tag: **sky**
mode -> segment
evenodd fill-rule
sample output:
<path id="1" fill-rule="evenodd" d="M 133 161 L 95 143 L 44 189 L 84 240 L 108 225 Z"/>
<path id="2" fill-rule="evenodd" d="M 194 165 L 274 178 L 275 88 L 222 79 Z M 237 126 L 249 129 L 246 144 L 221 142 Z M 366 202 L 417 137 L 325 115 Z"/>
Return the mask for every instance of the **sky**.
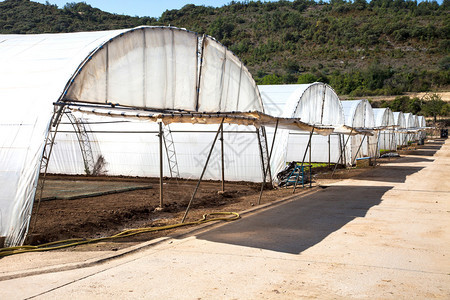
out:
<path id="1" fill-rule="evenodd" d="M 63 8 L 66 3 L 77 2 L 85 2 L 93 7 L 98 8 L 104 11 L 112 13 L 144 17 L 142 16 L 156 17 L 160 17 L 164 10 L 179 9 L 188 4 L 201 5 L 219 7 L 230 3 L 232 0 L 192 0 L 188 1 L 176 0 L 47 0 L 51 4 L 56 4 L 59 8 Z M 45 4 L 46 0 L 32 0 L 32 1 Z M 268 0 L 272 2 L 277 0 Z"/>

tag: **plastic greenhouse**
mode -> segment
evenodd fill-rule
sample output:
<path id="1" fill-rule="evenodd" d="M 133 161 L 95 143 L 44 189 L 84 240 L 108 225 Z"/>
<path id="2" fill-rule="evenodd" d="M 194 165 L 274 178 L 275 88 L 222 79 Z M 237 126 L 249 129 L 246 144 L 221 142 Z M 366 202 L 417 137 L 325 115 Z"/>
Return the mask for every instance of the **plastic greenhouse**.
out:
<path id="1" fill-rule="evenodd" d="M 0 113 L 0 133 L 2 137 L 0 147 L 0 236 L 6 236 L 6 246 L 23 244 L 28 229 L 40 173 L 54 170 L 67 173 L 72 164 L 90 171 L 99 161 L 98 153 L 109 157 L 107 162 L 112 174 L 122 173 L 125 167 L 120 161 L 127 160 L 134 161 L 134 166 L 140 165 L 142 156 L 125 155 L 114 150 L 113 144 L 122 143 L 124 152 L 147 151 L 160 154 L 159 164 L 161 168 L 163 126 L 173 123 L 184 123 L 176 129 L 180 131 L 194 124 L 216 124 L 213 145 L 225 123 L 235 126 L 252 126 L 260 149 L 259 168 L 267 171 L 268 155 L 267 139 L 260 129 L 265 125 L 288 129 L 296 129 L 329 134 L 333 128 L 315 127 L 293 118 L 275 118 L 264 113 L 264 107 L 257 87 L 248 70 L 236 56 L 211 37 L 172 27 L 153 27 L 145 26 L 132 29 L 97 32 L 31 35 L 0 35 L 0 97 L 4 106 Z M 101 137 L 103 128 L 115 126 L 115 131 L 140 131 L 143 127 L 129 120 L 158 123 L 150 130 L 151 139 L 122 134 L 119 141 L 104 142 L 112 137 Z M 73 137 L 58 137 L 57 131 L 60 124 L 62 132 L 69 125 L 75 129 L 79 146 L 73 143 Z M 74 147 L 83 148 L 90 154 L 81 158 Z M 138 149 L 137 144 L 152 143 L 146 150 Z M 146 164 L 157 168 L 158 160 L 154 158 Z M 55 163 L 49 158 L 55 144 Z M 199 150 L 192 149 L 183 154 L 187 157 Z M 96 138 L 89 134 L 89 130 L 97 131 Z M 72 159 L 67 159 L 67 150 L 71 151 Z M 77 164 L 77 160 L 83 160 L 85 164 Z M 133 174 L 143 171 L 133 169 Z M 155 138 L 155 130 L 160 137 Z M 94 143 L 88 143 L 90 137 Z"/>
<path id="2" fill-rule="evenodd" d="M 426 121 L 424 116 L 419 116 L 417 117 L 418 121 L 418 126 L 420 130 L 419 137 L 421 139 L 425 139 L 426 137 Z"/>
<path id="3" fill-rule="evenodd" d="M 393 112 L 394 118 L 394 122 L 397 127 L 396 128 L 395 134 L 396 138 L 396 142 L 397 146 L 405 146 L 405 137 L 406 133 L 404 132 L 406 128 L 406 121 L 403 112 Z"/>
<path id="4" fill-rule="evenodd" d="M 354 164 L 357 158 L 366 157 L 375 157 L 377 150 L 377 136 L 372 134 L 375 127 L 375 123 L 373 110 L 370 104 L 367 100 L 349 100 L 341 102 L 344 110 L 345 118 L 345 124 L 365 133 L 357 135 L 351 137 L 347 151 L 346 156 L 352 159 L 346 163 L 350 164 Z"/>
<path id="5" fill-rule="evenodd" d="M 394 120 L 394 116 L 392 112 L 389 108 L 373 108 L 374 113 L 375 123 L 376 128 L 379 129 L 378 140 L 378 148 L 381 152 L 381 150 L 396 150 L 396 144 L 395 133 L 394 129 L 396 125 Z"/>
<path id="6" fill-rule="evenodd" d="M 304 122 L 317 128 L 326 127 L 334 128 L 334 133 L 326 137 L 296 130 L 281 130 L 274 150 L 272 164 L 273 174 L 276 174 L 284 168 L 288 162 L 296 161 L 301 162 L 303 161 L 341 163 L 350 162 L 350 158 L 345 158 L 344 145 L 348 139 L 343 137 L 344 133 L 348 135 L 361 133 L 360 131 L 345 124 L 344 112 L 340 101 L 334 90 L 327 84 L 317 82 L 311 84 L 289 85 L 260 85 L 259 89 L 267 111 L 271 114 L 288 118 L 292 117 L 299 118 Z"/>
<path id="7" fill-rule="evenodd" d="M 410 142 L 414 141 L 416 138 L 417 127 L 416 120 L 415 116 L 411 113 L 406 113 L 404 114 L 405 118 L 406 128 L 405 133 L 406 131 L 405 138 L 405 143 L 403 144 L 407 145 L 409 141 Z"/>

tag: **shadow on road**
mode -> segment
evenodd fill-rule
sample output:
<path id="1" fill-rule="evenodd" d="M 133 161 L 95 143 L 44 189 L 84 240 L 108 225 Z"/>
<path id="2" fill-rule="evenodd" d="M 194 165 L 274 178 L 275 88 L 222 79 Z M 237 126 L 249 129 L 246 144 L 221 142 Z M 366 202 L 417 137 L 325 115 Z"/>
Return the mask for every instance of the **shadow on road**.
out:
<path id="1" fill-rule="evenodd" d="M 356 177 L 352 177 L 353 180 L 365 180 L 386 182 L 401 183 L 405 182 L 407 177 L 412 174 L 418 172 L 425 167 L 415 167 L 401 166 L 389 165 L 381 168 L 375 169 L 369 172 L 362 173 L 361 176 Z M 403 161 L 400 162 L 413 162 L 411 161 Z M 416 159 L 419 160 L 420 158 Z"/>
<path id="2" fill-rule="evenodd" d="M 287 202 L 253 215 L 248 216 L 240 220 L 217 228 L 197 236 L 197 238 L 214 242 L 264 249 L 286 253 L 298 254 L 319 243 L 328 236 L 356 218 L 365 216 L 369 209 L 381 203 L 383 195 L 395 185 L 390 183 L 402 183 L 406 181 L 407 176 L 420 171 L 425 167 L 418 167 L 394 165 L 398 163 L 431 162 L 435 159 L 422 157 L 403 157 L 384 167 L 375 169 L 358 177 L 352 177 L 353 180 L 365 180 L 386 182 L 385 186 L 362 186 L 356 185 L 330 186 L 313 194 Z M 435 140 L 434 144 L 428 145 L 427 155 L 432 155 L 440 149 L 443 143 Z"/>
<path id="3" fill-rule="evenodd" d="M 433 150 L 437 151 L 438 150 L 442 147 L 443 143 L 439 143 L 437 142 L 434 144 L 425 145 L 419 146 L 420 151 L 421 150 Z"/>
<path id="4" fill-rule="evenodd" d="M 379 204 L 384 193 L 393 187 L 389 186 L 378 187 L 360 186 L 332 186 L 306 197 L 285 203 L 257 214 L 246 217 L 238 221 L 220 227 L 198 236 L 197 238 L 210 241 L 264 249 L 293 254 L 298 254 L 321 241 L 329 235 L 357 217 L 364 217 L 370 208 Z"/>
<path id="5" fill-rule="evenodd" d="M 406 157 L 402 157 L 400 162 L 403 163 L 409 163 L 426 162 L 432 162 L 436 159 L 430 158 L 418 157 L 408 156 Z"/>
<path id="6" fill-rule="evenodd" d="M 428 156 L 432 157 L 439 149 L 435 150 L 431 150 L 427 149 L 428 150 L 420 149 L 416 149 L 418 150 L 414 150 L 414 154 L 412 155 L 419 156 Z"/>

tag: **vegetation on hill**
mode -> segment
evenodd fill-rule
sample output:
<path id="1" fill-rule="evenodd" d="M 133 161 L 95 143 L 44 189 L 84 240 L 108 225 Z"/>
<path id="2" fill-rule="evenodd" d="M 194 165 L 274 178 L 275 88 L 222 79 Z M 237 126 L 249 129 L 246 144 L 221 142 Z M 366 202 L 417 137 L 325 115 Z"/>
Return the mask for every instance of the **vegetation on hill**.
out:
<path id="1" fill-rule="evenodd" d="M 435 93 L 427 94 L 423 98 L 415 97 L 401 96 L 397 96 L 394 100 L 388 101 L 383 100 L 379 102 L 373 102 L 371 103 L 374 108 L 380 107 L 384 108 L 388 107 L 393 111 L 401 111 L 405 113 L 411 113 L 417 115 L 422 115 L 428 117 L 433 117 L 434 123 L 436 123 L 437 116 L 448 116 L 450 113 L 450 103 L 443 101 L 441 97 Z"/>
<path id="2" fill-rule="evenodd" d="M 328 83 L 339 93 L 358 97 L 364 95 L 387 95 L 413 91 L 418 92 L 449 88 L 450 82 L 450 25 L 449 0 L 444 0 L 440 6 L 436 1 L 418 3 L 411 0 L 356 0 L 347 2 L 343 0 L 332 0 L 328 3 L 305 0 L 266 2 L 256 1 L 232 2 L 220 8 L 188 5 L 179 10 L 167 10 L 158 18 L 125 16 L 107 13 L 83 3 L 68 3 L 62 10 L 51 4 L 44 5 L 26 0 L 7 0 L 0 3 L 0 33 L 33 33 L 102 30 L 132 27 L 143 25 L 171 25 L 210 35 L 216 38 L 239 56 L 248 67 L 259 84 L 304 83 L 319 81 Z"/>

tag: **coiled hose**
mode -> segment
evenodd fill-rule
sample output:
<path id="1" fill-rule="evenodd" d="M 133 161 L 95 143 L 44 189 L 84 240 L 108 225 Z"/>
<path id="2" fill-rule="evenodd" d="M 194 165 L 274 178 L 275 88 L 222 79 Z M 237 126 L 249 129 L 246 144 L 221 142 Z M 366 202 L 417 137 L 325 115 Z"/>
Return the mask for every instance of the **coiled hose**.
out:
<path id="1" fill-rule="evenodd" d="M 240 215 L 235 212 L 215 212 L 202 215 L 202 219 L 196 221 L 156 227 L 139 228 L 126 230 L 112 236 L 92 239 L 81 239 L 79 238 L 57 241 L 34 246 L 29 245 L 10 247 L 0 249 L 0 258 L 16 254 L 30 252 L 40 252 L 54 250 L 76 246 L 86 244 L 90 244 L 105 241 L 110 241 L 115 239 L 128 237 L 144 233 L 153 232 L 177 228 L 179 227 L 197 225 L 215 221 L 233 221 L 239 219 Z M 231 214 L 231 217 L 223 217 L 207 218 L 210 216 L 226 216 Z"/>

